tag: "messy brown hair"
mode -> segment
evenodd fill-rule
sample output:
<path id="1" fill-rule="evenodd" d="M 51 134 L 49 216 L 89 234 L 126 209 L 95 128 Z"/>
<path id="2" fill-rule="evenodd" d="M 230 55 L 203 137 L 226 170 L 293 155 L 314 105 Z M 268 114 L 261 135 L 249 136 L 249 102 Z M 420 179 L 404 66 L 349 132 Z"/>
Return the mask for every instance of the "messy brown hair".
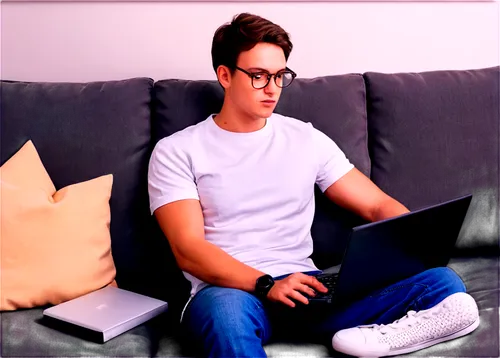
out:
<path id="1" fill-rule="evenodd" d="M 215 72 L 220 65 L 226 65 L 231 71 L 235 70 L 238 57 L 241 52 L 250 50 L 257 44 L 262 42 L 274 44 L 282 48 L 287 61 L 293 46 L 288 34 L 284 29 L 268 20 L 256 15 L 247 13 L 243 13 L 234 17 L 231 23 L 227 23 L 219 27 L 215 33 L 213 38 L 211 54 L 212 54 L 212 64 Z"/>

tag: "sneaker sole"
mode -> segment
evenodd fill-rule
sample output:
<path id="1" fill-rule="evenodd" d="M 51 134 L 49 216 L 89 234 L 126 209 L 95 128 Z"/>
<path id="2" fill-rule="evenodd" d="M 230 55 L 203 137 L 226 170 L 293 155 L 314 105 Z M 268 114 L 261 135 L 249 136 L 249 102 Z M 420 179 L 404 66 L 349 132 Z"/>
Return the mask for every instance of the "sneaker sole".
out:
<path id="1" fill-rule="evenodd" d="M 480 318 L 478 317 L 473 323 L 466 327 L 456 332 L 446 336 L 441 337 L 437 339 L 430 340 L 413 346 L 402 349 L 393 350 L 386 352 L 374 351 L 370 352 L 365 350 L 364 352 L 360 353 L 353 352 L 351 347 L 347 350 L 351 351 L 347 354 L 356 356 L 360 358 L 374 358 L 404 354 L 420 350 L 434 345 L 440 343 L 464 336 L 472 332 L 479 326 L 480 322 Z M 344 352 L 343 346 L 341 342 L 337 341 L 334 344 L 334 349 L 340 352 Z"/>

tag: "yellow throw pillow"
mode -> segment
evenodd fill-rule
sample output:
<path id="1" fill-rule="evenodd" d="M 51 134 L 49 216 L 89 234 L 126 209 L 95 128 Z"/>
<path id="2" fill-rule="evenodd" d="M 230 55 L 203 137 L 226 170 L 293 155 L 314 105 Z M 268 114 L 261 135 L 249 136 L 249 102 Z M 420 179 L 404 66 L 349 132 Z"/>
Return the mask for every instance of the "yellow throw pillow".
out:
<path id="1" fill-rule="evenodd" d="M 110 223 L 110 212 L 109 203 L 113 180 L 112 174 L 69 186 L 57 191 L 44 167 L 32 142 L 28 142 L 0 168 L 1 189 L 0 261 L 0 310 L 14 310 L 20 308 L 28 308 L 50 304 L 58 304 L 111 284 L 116 285 L 114 280 L 116 272 L 111 252 Z"/>

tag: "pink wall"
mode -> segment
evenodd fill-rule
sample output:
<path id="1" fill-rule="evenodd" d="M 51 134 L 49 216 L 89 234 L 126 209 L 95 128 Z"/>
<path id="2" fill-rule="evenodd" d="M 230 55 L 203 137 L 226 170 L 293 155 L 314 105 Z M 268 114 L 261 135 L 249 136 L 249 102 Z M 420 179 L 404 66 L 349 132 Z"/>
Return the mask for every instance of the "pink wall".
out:
<path id="1" fill-rule="evenodd" d="M 156 79 L 170 78 L 211 79 L 215 78 L 211 68 L 210 47 L 213 34 L 217 27 L 239 12 L 248 11 L 267 17 L 283 26 L 291 34 L 294 48 L 288 65 L 302 77 L 306 77 L 353 72 L 376 71 L 386 72 L 481 68 L 499 64 L 499 2 L 443 3 L 269 3 L 158 3 L 2 3 L 1 21 L 1 78 L 34 81 L 91 81 L 146 76 Z"/>

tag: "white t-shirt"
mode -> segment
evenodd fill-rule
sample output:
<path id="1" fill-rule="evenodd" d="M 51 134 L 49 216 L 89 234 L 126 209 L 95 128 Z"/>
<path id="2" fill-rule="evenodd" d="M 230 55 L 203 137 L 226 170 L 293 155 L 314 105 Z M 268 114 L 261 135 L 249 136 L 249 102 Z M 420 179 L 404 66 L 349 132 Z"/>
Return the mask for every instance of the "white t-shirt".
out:
<path id="1" fill-rule="evenodd" d="M 200 201 L 204 219 L 205 239 L 214 244 L 238 260 L 273 277 L 289 273 L 318 270 L 310 258 L 313 248 L 310 231 L 315 211 L 314 183 L 323 191 L 354 167 L 331 139 L 308 123 L 273 113 L 262 129 L 248 133 L 237 133 L 224 130 L 215 123 L 212 116 L 201 122 L 160 140 L 157 144 L 150 159 L 148 180 L 151 213 L 165 204 L 183 199 L 196 199 Z M 192 296 L 207 284 L 184 271 L 185 277 L 192 283 Z"/>

